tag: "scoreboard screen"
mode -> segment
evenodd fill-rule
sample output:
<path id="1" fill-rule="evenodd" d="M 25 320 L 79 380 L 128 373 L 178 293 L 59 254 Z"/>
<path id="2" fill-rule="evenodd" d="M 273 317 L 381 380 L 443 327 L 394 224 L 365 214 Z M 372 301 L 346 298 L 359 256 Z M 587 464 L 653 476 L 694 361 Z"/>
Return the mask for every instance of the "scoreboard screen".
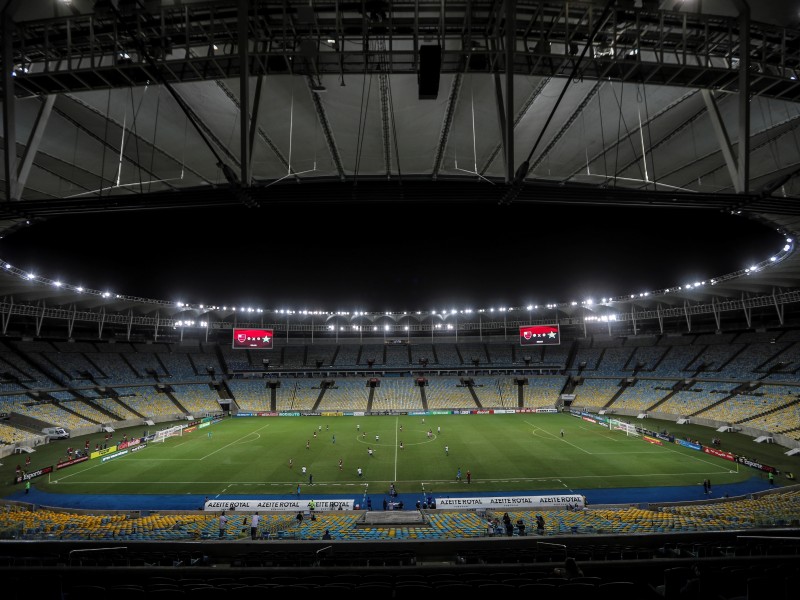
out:
<path id="1" fill-rule="evenodd" d="M 560 344 L 560 334 L 558 324 L 552 325 L 520 326 L 520 344 L 523 346 L 548 345 L 556 345 Z"/>
<path id="2" fill-rule="evenodd" d="M 273 345 L 273 331 L 265 329 L 256 329 L 234 328 L 233 333 L 233 338 L 232 347 L 236 349 L 272 349 Z"/>

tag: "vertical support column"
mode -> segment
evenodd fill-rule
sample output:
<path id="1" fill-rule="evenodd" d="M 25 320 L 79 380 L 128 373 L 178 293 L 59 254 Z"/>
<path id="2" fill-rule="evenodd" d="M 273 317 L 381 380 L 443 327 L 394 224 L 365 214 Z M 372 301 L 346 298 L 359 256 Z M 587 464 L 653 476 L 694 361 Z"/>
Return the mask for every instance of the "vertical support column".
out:
<path id="1" fill-rule="evenodd" d="M 752 327 L 751 320 L 751 308 L 747 304 L 747 297 L 743 292 L 741 298 L 742 306 L 746 320 L 748 328 Z"/>
<path id="2" fill-rule="evenodd" d="M 98 325 L 98 340 L 102 340 L 103 329 L 106 316 L 105 308 L 101 306 L 100 312 L 101 316 Z M 127 338 L 130 339 L 130 333 Z"/>
<path id="3" fill-rule="evenodd" d="M 505 137 L 506 143 L 506 182 L 514 181 L 515 173 L 514 140 L 514 66 L 516 23 L 515 10 L 516 4 L 515 0 L 505 0 L 505 44 L 506 94 L 505 123 L 506 133 Z"/>
<path id="4" fill-rule="evenodd" d="M 73 304 L 71 309 L 70 316 L 68 320 L 68 338 L 72 338 L 77 312 L 76 305 Z"/>
<path id="5" fill-rule="evenodd" d="M 7 329 L 10 322 L 10 319 L 14 304 L 13 297 L 8 297 L 7 302 L 8 307 L 7 311 L 3 313 L 2 318 L 2 332 L 4 336 L 7 332 Z"/>
<path id="6" fill-rule="evenodd" d="M 749 165 L 750 143 L 750 80 L 749 69 L 750 65 L 749 40 L 750 11 L 747 2 L 742 1 L 740 6 L 739 25 L 740 56 L 739 63 L 739 91 L 738 106 L 739 112 L 738 127 L 739 131 L 738 144 L 738 184 L 739 192 L 743 194 L 749 194 Z"/>
<path id="7" fill-rule="evenodd" d="M 785 325 L 784 324 L 784 307 L 782 304 L 778 303 L 775 291 L 773 288 L 772 298 L 779 320 L 781 326 Z"/>
<path id="8" fill-rule="evenodd" d="M 684 301 L 683 309 L 687 324 L 688 330 L 690 333 L 692 329 L 691 325 L 691 317 L 688 310 L 688 302 Z"/>
<path id="9" fill-rule="evenodd" d="M 36 317 L 36 333 L 37 337 L 40 337 L 41 331 L 42 326 L 46 308 L 46 302 L 44 299 L 39 302 L 38 309 L 39 311 Z"/>
<path id="10" fill-rule="evenodd" d="M 240 68 L 240 141 L 241 145 L 240 152 L 241 177 L 240 178 L 242 186 L 246 188 L 250 186 L 250 126 L 249 95 L 249 50 L 248 35 L 249 27 L 248 12 L 249 0 L 239 0 L 238 7 L 238 49 Z"/>
<path id="11" fill-rule="evenodd" d="M 254 95 L 254 100 L 250 120 L 251 120 L 249 136 L 249 160 L 250 164 L 248 166 L 249 172 L 252 173 L 252 169 L 253 149 L 255 141 L 255 135 L 257 130 L 258 116 L 260 107 L 261 95 L 264 77 L 263 75 L 259 75 L 256 81 L 256 87 Z"/>
<path id="12" fill-rule="evenodd" d="M 717 332 L 721 329 L 721 323 L 720 319 L 721 317 L 720 312 L 717 307 L 717 301 L 715 296 L 712 300 L 712 310 L 716 325 Z"/>
<path id="13" fill-rule="evenodd" d="M 664 332 L 664 327 L 663 316 L 660 302 L 657 306 L 657 316 L 659 323 L 660 332 L 663 336 Z"/>
<path id="14" fill-rule="evenodd" d="M 19 167 L 17 183 L 17 199 L 22 196 L 27 182 L 34 159 L 43 138 L 45 129 L 52 111 L 56 96 L 52 94 L 45 98 L 39 110 L 32 130 L 29 136 L 23 155 L 21 163 Z"/>
<path id="15" fill-rule="evenodd" d="M 719 143 L 734 190 L 738 193 L 742 192 L 739 172 L 736 159 L 734 157 L 733 149 L 716 101 L 713 95 L 709 90 L 704 89 L 700 92 L 705 103 L 707 112 L 715 134 Z M 742 146 L 740 144 L 739 148 L 741 153 Z"/>
<path id="16" fill-rule="evenodd" d="M 5 190 L 6 201 L 18 200 L 18 185 L 15 116 L 15 91 L 14 79 L 12 75 L 14 67 L 13 58 L 13 29 L 14 23 L 7 8 L 0 15 L 0 30 L 2 41 L 2 59 L 0 60 L 2 71 L 1 81 L 3 90 L 2 94 L 3 110 L 2 116 L 4 137 L 4 156 Z"/>

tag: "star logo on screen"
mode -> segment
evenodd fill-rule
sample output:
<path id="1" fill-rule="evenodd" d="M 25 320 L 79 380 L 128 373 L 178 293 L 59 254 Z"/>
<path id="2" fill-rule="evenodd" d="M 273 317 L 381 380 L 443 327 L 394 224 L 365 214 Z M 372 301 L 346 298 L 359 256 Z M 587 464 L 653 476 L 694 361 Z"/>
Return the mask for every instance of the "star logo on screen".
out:
<path id="1" fill-rule="evenodd" d="M 547 334 L 550 338 L 554 338 L 556 337 L 556 333 L 554 332 L 550 332 Z"/>
<path id="2" fill-rule="evenodd" d="M 270 342 L 270 338 L 269 335 L 265 335 L 262 339 L 262 340 L 264 343 L 268 343 Z"/>

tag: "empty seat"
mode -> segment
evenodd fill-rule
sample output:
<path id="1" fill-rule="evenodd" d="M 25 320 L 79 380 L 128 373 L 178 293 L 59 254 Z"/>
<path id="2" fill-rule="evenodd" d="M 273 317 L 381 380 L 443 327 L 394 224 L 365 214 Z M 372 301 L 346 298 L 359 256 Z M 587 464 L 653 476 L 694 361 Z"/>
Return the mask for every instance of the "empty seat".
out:
<path id="1" fill-rule="evenodd" d="M 612 581 L 608 582 L 600 583 L 597 587 L 601 598 L 607 598 L 617 600 L 640 600 L 646 597 L 646 593 L 641 590 L 638 585 L 633 582 L 627 581 Z"/>

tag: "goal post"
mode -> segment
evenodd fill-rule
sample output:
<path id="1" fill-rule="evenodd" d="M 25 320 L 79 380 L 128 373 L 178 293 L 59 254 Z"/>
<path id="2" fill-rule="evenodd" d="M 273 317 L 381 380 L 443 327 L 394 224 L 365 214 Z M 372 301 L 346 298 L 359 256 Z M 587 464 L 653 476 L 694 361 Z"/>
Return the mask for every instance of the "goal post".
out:
<path id="1" fill-rule="evenodd" d="M 156 442 L 162 442 L 171 437 L 181 437 L 183 432 L 184 427 L 179 425 L 157 431 L 154 436 L 153 441 Z"/>
<path id="2" fill-rule="evenodd" d="M 612 429 L 620 430 L 624 432 L 629 436 L 641 436 L 636 430 L 636 426 L 625 422 L 618 419 L 610 419 L 609 422 Z"/>

